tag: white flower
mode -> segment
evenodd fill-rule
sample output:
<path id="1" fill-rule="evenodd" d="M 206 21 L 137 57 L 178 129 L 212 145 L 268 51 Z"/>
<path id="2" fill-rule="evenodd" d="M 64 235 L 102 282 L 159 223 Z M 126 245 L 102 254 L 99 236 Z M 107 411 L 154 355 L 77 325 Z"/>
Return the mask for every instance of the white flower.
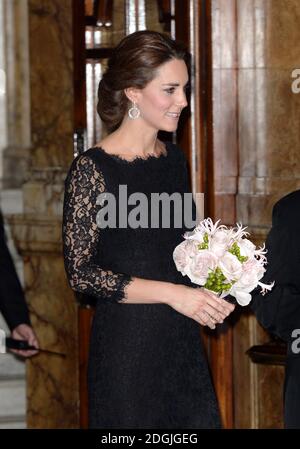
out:
<path id="1" fill-rule="evenodd" d="M 210 239 L 209 242 L 209 250 L 213 252 L 218 258 L 221 258 L 225 253 L 229 246 L 230 246 L 231 238 L 230 234 L 226 231 L 222 229 L 218 229 L 213 235 Z"/>
<path id="2" fill-rule="evenodd" d="M 195 228 L 193 231 L 187 232 L 184 234 L 184 238 L 187 240 L 197 241 L 198 243 L 202 243 L 205 232 L 203 232 L 199 229 Z"/>
<path id="3" fill-rule="evenodd" d="M 184 275 L 186 275 L 185 269 L 187 266 L 189 262 L 190 257 L 188 252 L 187 249 L 186 241 L 183 241 L 182 243 L 177 246 L 173 252 L 173 257 L 177 270 L 181 272 Z"/>
<path id="4" fill-rule="evenodd" d="M 206 234 L 209 236 L 213 235 L 218 229 L 221 229 L 226 228 L 224 225 L 218 226 L 219 220 L 214 224 L 212 220 L 208 218 L 199 223 L 195 228 L 193 231 L 184 233 L 184 237 L 185 239 L 189 239 L 198 240 L 201 244 L 203 240 L 203 236 Z"/>
<path id="5" fill-rule="evenodd" d="M 231 228 L 230 231 L 231 231 L 233 240 L 237 242 L 242 238 L 249 235 L 249 233 L 245 231 L 246 227 L 243 228 L 242 224 L 238 223 L 237 222 L 237 226 L 235 228 Z"/>
<path id="6" fill-rule="evenodd" d="M 184 275 L 188 274 L 186 273 L 187 269 L 189 265 L 191 258 L 192 258 L 198 253 L 197 242 L 188 240 L 186 240 L 177 246 L 173 252 L 173 259 L 175 263 L 177 270 L 181 272 Z"/>
<path id="7" fill-rule="evenodd" d="M 200 230 L 201 230 L 209 235 L 212 235 L 219 229 L 227 228 L 223 225 L 219 225 L 220 220 L 219 220 L 214 224 L 210 217 L 200 222 L 198 226 Z"/>
<path id="8" fill-rule="evenodd" d="M 249 240 L 245 238 L 243 238 L 238 241 L 238 245 L 240 249 L 240 252 L 241 256 L 245 256 L 249 258 L 249 259 L 254 257 L 256 248 L 254 244 Z"/>
<path id="9" fill-rule="evenodd" d="M 260 280 L 263 276 L 266 270 L 261 262 L 255 258 L 251 258 L 253 259 L 248 259 L 243 265 L 243 272 L 255 272 L 258 280 Z"/>
<path id="10" fill-rule="evenodd" d="M 205 285 L 210 270 L 214 270 L 217 266 L 218 260 L 216 256 L 211 251 L 207 250 L 200 250 L 197 255 L 190 260 L 190 264 L 187 270 L 187 273 L 192 282 L 198 285 Z"/>
<path id="11" fill-rule="evenodd" d="M 245 292 L 250 293 L 258 284 L 258 278 L 257 273 L 254 269 L 250 271 L 243 271 L 240 277 L 234 285 L 235 290 L 241 290 Z"/>
<path id="12" fill-rule="evenodd" d="M 265 246 L 258 248 L 247 238 L 249 234 L 242 225 L 237 223 L 236 227 L 228 228 L 219 224 L 220 220 L 214 223 L 209 217 L 199 223 L 192 232 L 186 232 L 184 235 L 184 242 L 177 246 L 173 253 L 173 258 L 177 268 L 183 275 L 187 275 L 193 283 L 203 286 L 210 279 L 210 287 L 218 290 L 221 298 L 223 298 L 230 294 L 235 297 L 238 303 L 243 306 L 248 305 L 251 300 L 251 292 L 259 285 L 262 289 L 262 294 L 272 289 L 274 283 L 267 285 L 260 282 L 266 270 L 264 266 L 267 262 Z M 220 269 L 226 279 L 224 281 L 220 275 Z M 233 284 L 228 291 L 228 284 Z M 215 273 L 209 278 L 210 272 Z"/>
<path id="13" fill-rule="evenodd" d="M 233 287 L 230 291 L 229 294 L 235 297 L 239 305 L 240 304 L 242 306 L 247 306 L 250 302 L 252 298 L 250 293 L 245 292 L 241 290 L 238 290 Z"/>
<path id="14" fill-rule="evenodd" d="M 242 273 L 242 265 L 237 258 L 237 257 L 232 254 L 228 252 L 224 254 L 224 255 L 220 260 L 219 262 L 219 266 L 227 280 L 230 281 L 234 281 L 240 277 Z"/>
<path id="15" fill-rule="evenodd" d="M 275 282 L 274 280 L 271 284 L 268 284 L 270 285 L 264 283 L 258 282 L 258 284 L 261 288 L 261 293 L 263 296 L 268 292 L 266 291 L 271 291 L 274 286 Z"/>

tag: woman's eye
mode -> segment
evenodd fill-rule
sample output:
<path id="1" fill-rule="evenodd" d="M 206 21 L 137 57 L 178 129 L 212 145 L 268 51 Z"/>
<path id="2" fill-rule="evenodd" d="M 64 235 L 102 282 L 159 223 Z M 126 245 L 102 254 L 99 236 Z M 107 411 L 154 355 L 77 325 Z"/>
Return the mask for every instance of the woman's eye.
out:
<path id="1" fill-rule="evenodd" d="M 165 89 L 165 93 L 166 92 L 169 94 L 175 93 L 174 92 L 175 89 L 173 88 L 167 88 L 169 89 Z"/>

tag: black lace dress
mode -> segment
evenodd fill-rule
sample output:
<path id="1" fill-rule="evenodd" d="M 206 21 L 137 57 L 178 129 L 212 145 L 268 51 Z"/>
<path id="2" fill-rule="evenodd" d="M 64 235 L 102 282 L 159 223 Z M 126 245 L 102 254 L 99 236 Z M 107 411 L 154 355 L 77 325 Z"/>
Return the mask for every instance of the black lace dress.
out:
<path id="1" fill-rule="evenodd" d="M 190 281 L 178 272 L 173 261 L 173 250 L 182 240 L 186 227 L 176 228 L 129 227 L 101 228 L 97 226 L 96 217 L 103 204 L 96 204 L 99 193 L 109 192 L 115 195 L 118 211 L 120 185 L 126 186 L 128 197 L 135 192 L 143 192 L 150 202 L 151 192 L 183 193 L 189 192 L 187 164 L 183 152 L 172 143 L 167 143 L 166 152 L 157 157 L 137 158 L 132 161 L 127 161 L 117 156 L 107 154 L 102 148 L 92 148 L 74 159 L 66 180 L 63 225 L 64 258 L 67 275 L 73 290 L 96 299 L 96 309 L 92 326 L 88 370 L 89 402 L 89 424 L 91 428 L 220 428 L 219 413 L 207 363 L 200 336 L 200 325 L 194 320 L 182 315 L 166 304 L 124 304 L 126 287 L 134 277 L 191 285 Z M 133 207 L 128 204 L 128 214 Z"/>

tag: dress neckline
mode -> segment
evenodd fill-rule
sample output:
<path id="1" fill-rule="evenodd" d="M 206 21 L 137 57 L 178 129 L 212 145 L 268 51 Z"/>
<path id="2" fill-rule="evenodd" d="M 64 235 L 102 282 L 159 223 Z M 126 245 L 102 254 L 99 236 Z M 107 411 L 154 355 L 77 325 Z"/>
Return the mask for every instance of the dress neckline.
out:
<path id="1" fill-rule="evenodd" d="M 137 156 L 134 158 L 130 160 L 124 158 L 119 155 L 111 153 L 108 153 L 108 152 L 104 150 L 102 146 L 94 146 L 93 148 L 99 151 L 103 154 L 109 158 L 110 158 L 124 164 L 133 165 L 137 163 L 143 163 L 154 160 L 167 159 L 169 155 L 169 151 L 168 142 L 165 142 L 165 151 L 163 151 L 157 156 L 155 156 L 151 154 L 146 157 Z"/>

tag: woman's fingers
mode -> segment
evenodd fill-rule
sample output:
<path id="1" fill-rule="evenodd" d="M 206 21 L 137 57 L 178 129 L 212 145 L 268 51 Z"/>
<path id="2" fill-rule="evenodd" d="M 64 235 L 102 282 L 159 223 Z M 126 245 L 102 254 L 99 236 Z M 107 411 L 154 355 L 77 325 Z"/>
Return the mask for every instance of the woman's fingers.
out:
<path id="1" fill-rule="evenodd" d="M 224 308 L 222 304 L 220 304 L 215 300 L 213 298 L 207 297 L 205 299 L 205 304 L 211 309 L 213 309 L 214 313 L 215 313 L 221 316 L 223 320 L 229 315 L 229 312 Z"/>
<path id="2" fill-rule="evenodd" d="M 202 299 L 200 309 L 196 313 L 197 317 L 199 317 L 199 323 L 203 325 L 209 326 L 211 329 L 215 329 L 216 325 L 223 323 L 224 319 L 234 310 L 235 306 L 221 299 L 213 293 L 207 292 L 202 290 L 201 295 Z"/>
<path id="3" fill-rule="evenodd" d="M 209 304 L 207 303 L 205 307 L 203 308 L 206 313 L 211 317 L 211 319 L 217 323 L 223 323 L 223 322 L 226 317 L 226 316 L 218 311 L 213 307 Z"/>
<path id="4" fill-rule="evenodd" d="M 197 321 L 202 325 L 210 327 L 211 329 L 215 329 L 216 326 L 210 315 L 206 312 L 206 311 L 202 310 L 195 315 L 200 318 Z"/>
<path id="5" fill-rule="evenodd" d="M 212 292 L 208 292 L 202 288 L 196 289 L 184 286 L 186 293 L 187 297 L 185 301 L 175 301 L 171 305 L 175 310 L 184 315 L 195 320 L 199 324 L 210 327 L 210 328 L 215 330 L 216 324 L 222 323 L 235 308 L 233 305 L 220 298 Z M 181 289 L 184 287 L 180 285 Z"/>
<path id="6" fill-rule="evenodd" d="M 217 297 L 218 296 L 207 295 L 206 299 L 208 304 L 214 308 L 216 310 L 226 317 L 233 311 L 235 307 L 234 305 L 229 303 L 224 300 Z"/>

